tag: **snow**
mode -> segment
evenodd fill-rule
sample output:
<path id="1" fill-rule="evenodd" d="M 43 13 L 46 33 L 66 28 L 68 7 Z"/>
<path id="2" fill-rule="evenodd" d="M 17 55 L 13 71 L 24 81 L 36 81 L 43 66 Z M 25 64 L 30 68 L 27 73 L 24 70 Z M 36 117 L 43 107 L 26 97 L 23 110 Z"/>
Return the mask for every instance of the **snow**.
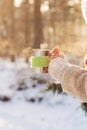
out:
<path id="1" fill-rule="evenodd" d="M 80 100 L 73 97 L 69 95 L 53 93 L 52 92 L 48 92 L 42 93 L 41 90 L 43 90 L 49 84 L 39 84 L 36 80 L 32 80 L 30 77 L 35 75 L 32 69 L 30 69 L 28 64 L 24 63 L 24 61 L 22 58 L 18 58 L 15 63 L 11 63 L 9 59 L 0 59 L 0 99 L 5 96 L 10 98 L 10 100 L 8 101 L 0 101 L 0 130 L 86 130 L 87 128 L 87 118 L 83 110 L 79 106 L 81 102 Z M 30 101 L 31 98 L 35 99 L 34 103 Z M 21 85 L 23 90 L 18 90 L 18 89 Z M 45 74 L 44 78 L 48 78 L 49 78 L 48 74 L 47 77 Z M 42 98 L 42 101 L 39 101 L 39 98 Z"/>

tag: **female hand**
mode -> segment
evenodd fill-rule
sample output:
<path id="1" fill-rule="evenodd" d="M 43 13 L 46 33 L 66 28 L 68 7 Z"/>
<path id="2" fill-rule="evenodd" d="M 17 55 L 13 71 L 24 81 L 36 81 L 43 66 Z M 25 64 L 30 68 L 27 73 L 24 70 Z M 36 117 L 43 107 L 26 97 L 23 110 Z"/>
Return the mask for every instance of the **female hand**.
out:
<path id="1" fill-rule="evenodd" d="M 54 59 L 55 58 L 60 57 L 64 59 L 65 59 L 65 55 L 60 51 L 58 47 L 55 47 L 51 52 L 50 60 Z"/>

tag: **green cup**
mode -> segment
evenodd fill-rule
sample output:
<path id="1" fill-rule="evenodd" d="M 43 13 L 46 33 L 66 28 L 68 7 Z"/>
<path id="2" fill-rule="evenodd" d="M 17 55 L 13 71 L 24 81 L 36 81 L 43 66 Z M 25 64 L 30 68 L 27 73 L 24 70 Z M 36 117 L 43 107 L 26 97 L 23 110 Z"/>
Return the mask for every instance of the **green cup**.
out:
<path id="1" fill-rule="evenodd" d="M 32 59 L 32 68 L 37 68 L 48 67 L 49 63 L 49 56 L 33 56 Z"/>
<path id="2" fill-rule="evenodd" d="M 48 66 L 50 61 L 49 54 L 50 51 L 46 49 L 35 49 L 33 55 L 30 60 L 31 66 L 33 68 L 35 68 L 35 71 L 41 73 L 39 72 L 46 73 L 48 72 Z"/>

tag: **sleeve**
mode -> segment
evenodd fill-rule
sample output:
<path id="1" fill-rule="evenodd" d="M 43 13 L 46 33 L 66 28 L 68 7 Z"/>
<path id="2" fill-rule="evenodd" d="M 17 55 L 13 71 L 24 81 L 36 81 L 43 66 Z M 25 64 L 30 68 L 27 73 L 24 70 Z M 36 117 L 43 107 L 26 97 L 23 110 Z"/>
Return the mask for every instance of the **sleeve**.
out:
<path id="1" fill-rule="evenodd" d="M 63 91 L 72 95 L 81 99 L 82 101 L 87 102 L 87 70 L 84 69 L 79 67 L 80 66 L 76 66 L 74 65 L 70 67 L 69 67 L 65 72 L 62 79 L 62 85 Z"/>

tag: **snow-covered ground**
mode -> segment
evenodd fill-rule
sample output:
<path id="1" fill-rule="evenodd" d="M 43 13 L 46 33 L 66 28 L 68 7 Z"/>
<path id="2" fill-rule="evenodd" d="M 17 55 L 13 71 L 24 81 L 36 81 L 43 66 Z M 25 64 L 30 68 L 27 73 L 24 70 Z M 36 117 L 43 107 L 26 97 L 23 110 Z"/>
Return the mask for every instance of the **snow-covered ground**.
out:
<path id="1" fill-rule="evenodd" d="M 15 63 L 11 63 L 9 60 L 5 59 L 0 59 L 0 99 L 4 101 L 0 101 L 0 130 L 87 130 L 87 118 L 84 112 L 79 106 L 79 105 L 81 101 L 69 95 L 57 94 L 58 93 L 53 94 L 52 92 L 48 92 L 42 93 L 41 90 L 43 90 L 46 86 L 47 88 L 47 84 L 41 84 L 37 83 L 37 81 L 30 78 L 33 74 L 33 70 L 30 69 L 28 65 L 23 62 L 23 59 L 17 59 Z M 50 76 L 45 75 L 44 78 L 48 78 Z M 24 89 L 22 90 L 19 89 Z"/>

